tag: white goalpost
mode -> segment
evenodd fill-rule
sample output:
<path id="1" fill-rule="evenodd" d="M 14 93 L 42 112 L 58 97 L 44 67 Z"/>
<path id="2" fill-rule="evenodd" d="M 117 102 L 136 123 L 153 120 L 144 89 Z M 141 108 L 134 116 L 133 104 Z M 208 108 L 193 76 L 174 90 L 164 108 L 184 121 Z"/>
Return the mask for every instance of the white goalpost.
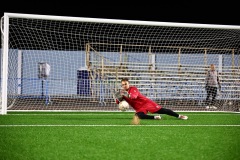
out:
<path id="1" fill-rule="evenodd" d="M 216 25 L 181 23 L 124 20 L 43 15 L 10 13 L 5 13 L 1 20 L 1 90 L 0 113 L 5 115 L 9 111 L 41 111 L 45 110 L 58 111 L 119 111 L 112 92 L 121 88 L 120 83 L 121 78 L 128 77 L 131 85 L 135 85 L 143 94 L 163 106 L 177 111 L 214 111 L 212 109 L 206 109 L 206 99 L 205 80 L 210 64 L 214 64 L 219 74 L 221 89 L 217 91 L 217 95 L 215 101 L 216 111 L 239 111 L 240 105 L 240 26 L 228 25 Z M 129 111 L 133 111 L 130 107 Z"/>

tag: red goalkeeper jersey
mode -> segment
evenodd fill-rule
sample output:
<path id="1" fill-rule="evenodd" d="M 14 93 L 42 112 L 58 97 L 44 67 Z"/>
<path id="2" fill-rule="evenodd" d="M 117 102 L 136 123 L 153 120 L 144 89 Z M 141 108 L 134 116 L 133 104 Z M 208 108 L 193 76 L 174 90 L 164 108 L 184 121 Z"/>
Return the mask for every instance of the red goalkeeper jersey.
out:
<path id="1" fill-rule="evenodd" d="M 158 110 L 162 108 L 162 107 L 155 102 L 141 94 L 138 89 L 134 86 L 130 86 L 132 87 L 129 87 L 128 92 L 130 96 L 130 98 L 128 98 L 124 96 L 124 98 L 133 108 L 136 112 L 144 112 L 145 114 L 149 113 L 147 112 L 154 113 L 158 111 Z M 119 103 L 118 101 L 117 103 Z"/>

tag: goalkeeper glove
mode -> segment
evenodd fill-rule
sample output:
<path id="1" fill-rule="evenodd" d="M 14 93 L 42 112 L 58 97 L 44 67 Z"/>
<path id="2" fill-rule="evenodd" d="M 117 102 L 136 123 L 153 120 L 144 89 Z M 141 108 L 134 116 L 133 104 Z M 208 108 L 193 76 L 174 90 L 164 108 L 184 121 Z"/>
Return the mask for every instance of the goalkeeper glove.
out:
<path id="1" fill-rule="evenodd" d="M 123 96 L 121 95 L 120 91 L 116 92 L 114 94 L 115 97 L 119 102 L 123 100 Z"/>
<path id="2" fill-rule="evenodd" d="M 130 96 L 128 92 L 126 91 L 121 91 L 121 95 L 126 97 L 129 98 L 130 98 Z"/>

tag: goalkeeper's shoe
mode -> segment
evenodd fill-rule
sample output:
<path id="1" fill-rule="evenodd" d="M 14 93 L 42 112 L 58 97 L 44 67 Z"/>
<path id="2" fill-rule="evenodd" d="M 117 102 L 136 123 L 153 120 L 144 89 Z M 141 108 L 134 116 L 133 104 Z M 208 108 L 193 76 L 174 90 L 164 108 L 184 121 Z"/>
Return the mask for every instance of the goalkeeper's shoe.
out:
<path id="1" fill-rule="evenodd" d="M 206 109 L 212 109 L 216 110 L 218 108 L 214 106 L 206 106 Z"/>
<path id="2" fill-rule="evenodd" d="M 216 110 L 218 108 L 214 106 L 210 106 L 210 108 Z"/>
<path id="3" fill-rule="evenodd" d="M 156 115 L 155 117 L 154 115 L 154 119 L 159 120 L 161 119 L 161 116 L 160 115 Z"/>
<path id="4" fill-rule="evenodd" d="M 179 115 L 179 117 L 178 118 L 183 120 L 187 120 L 188 118 L 188 117 L 183 115 Z"/>

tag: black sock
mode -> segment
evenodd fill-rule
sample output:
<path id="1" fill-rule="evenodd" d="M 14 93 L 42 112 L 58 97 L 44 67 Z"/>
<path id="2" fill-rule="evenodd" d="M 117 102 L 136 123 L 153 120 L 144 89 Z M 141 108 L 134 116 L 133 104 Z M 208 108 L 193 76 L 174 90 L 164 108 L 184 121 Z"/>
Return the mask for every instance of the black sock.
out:
<path id="1" fill-rule="evenodd" d="M 141 119 L 154 119 L 154 116 L 148 115 L 142 112 L 139 112 L 135 114 Z"/>

